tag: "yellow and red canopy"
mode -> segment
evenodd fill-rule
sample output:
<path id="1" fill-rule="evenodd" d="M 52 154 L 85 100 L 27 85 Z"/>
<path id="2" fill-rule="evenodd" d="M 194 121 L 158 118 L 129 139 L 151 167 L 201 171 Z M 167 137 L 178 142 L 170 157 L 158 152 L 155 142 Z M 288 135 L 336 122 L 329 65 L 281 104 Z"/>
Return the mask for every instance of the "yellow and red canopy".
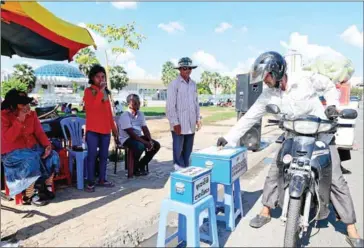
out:
<path id="1" fill-rule="evenodd" d="M 1 6 L 1 41 L 2 55 L 9 56 L 16 54 L 22 57 L 50 60 L 56 60 L 60 61 L 65 60 L 71 61 L 74 55 L 81 49 L 91 45 L 96 48 L 96 44 L 87 29 L 69 23 L 57 17 L 36 2 L 21 2 L 23 1 L 14 2 L 2 1 Z"/>

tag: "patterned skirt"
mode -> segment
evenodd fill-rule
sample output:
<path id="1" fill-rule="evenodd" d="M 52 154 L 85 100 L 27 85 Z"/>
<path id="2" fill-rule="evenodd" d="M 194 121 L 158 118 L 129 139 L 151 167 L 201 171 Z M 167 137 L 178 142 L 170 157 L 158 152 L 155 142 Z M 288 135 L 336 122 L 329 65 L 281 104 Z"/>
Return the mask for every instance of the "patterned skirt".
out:
<path id="1" fill-rule="evenodd" d="M 36 145 L 31 149 L 21 149 L 15 150 L 2 156 L 2 161 L 4 166 L 4 170 L 6 178 L 6 183 L 9 190 L 9 195 L 13 197 L 26 189 L 40 178 L 44 180 L 50 177 L 53 172 L 58 173 L 60 168 L 60 160 L 59 156 L 57 152 L 52 150 L 50 154 L 45 160 L 40 157 L 44 154 L 44 149 L 41 145 Z"/>

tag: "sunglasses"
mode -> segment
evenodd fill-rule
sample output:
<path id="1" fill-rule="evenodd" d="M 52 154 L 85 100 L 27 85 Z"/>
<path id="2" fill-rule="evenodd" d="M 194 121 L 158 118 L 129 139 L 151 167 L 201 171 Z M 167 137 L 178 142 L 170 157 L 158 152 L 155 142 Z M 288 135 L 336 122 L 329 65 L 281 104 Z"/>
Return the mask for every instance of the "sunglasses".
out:
<path id="1" fill-rule="evenodd" d="M 189 67 L 182 67 L 181 69 L 184 71 L 191 70 L 193 69 Z"/>

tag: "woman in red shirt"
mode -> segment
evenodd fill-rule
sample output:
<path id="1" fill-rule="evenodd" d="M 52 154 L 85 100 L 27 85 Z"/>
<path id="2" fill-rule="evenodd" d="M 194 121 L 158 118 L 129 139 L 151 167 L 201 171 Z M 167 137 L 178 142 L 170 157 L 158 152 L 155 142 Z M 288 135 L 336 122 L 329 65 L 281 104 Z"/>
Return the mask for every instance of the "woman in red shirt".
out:
<path id="1" fill-rule="evenodd" d="M 89 76 L 89 83 L 91 86 L 85 89 L 84 95 L 84 99 L 86 118 L 86 139 L 88 150 L 87 164 L 88 174 L 88 186 L 84 189 L 88 192 L 95 192 L 95 183 L 94 179 L 95 175 L 95 165 L 97 154 L 97 148 L 99 148 L 98 154 L 99 156 L 99 178 L 97 186 L 109 187 L 113 187 L 114 184 L 106 180 L 106 170 L 108 155 L 110 140 L 110 136 L 111 130 L 115 138 L 117 135 L 117 130 L 116 125 L 113 119 L 110 101 L 109 102 L 108 94 L 110 93 L 106 87 L 106 73 L 104 68 L 99 65 L 95 65 L 90 69 Z"/>
<path id="2" fill-rule="evenodd" d="M 42 201 L 34 188 L 35 182 L 39 179 L 45 180 L 47 189 L 45 193 L 49 198 L 53 198 L 52 187 L 54 172 L 59 173 L 60 162 L 58 154 L 51 149 L 51 144 L 43 130 L 39 120 L 35 112 L 30 110 L 30 103 L 34 99 L 27 97 L 26 93 L 12 89 L 6 94 L 5 99 L 2 103 L 1 112 L 1 150 L 2 160 L 5 172 L 6 182 L 10 192 L 10 196 L 12 197 L 26 190 L 25 195 L 23 198 L 25 204 L 30 204 L 38 206 L 42 206 L 48 203 L 47 201 Z"/>

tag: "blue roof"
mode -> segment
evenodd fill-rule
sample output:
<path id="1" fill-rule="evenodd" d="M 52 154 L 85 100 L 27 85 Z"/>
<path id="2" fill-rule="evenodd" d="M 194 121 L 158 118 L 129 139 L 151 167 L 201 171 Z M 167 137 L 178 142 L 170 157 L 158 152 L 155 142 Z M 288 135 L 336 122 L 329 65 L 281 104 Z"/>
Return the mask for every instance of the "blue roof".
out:
<path id="1" fill-rule="evenodd" d="M 77 68 L 71 65 L 67 64 L 51 64 L 43 66 L 42 66 L 36 69 L 35 70 L 35 74 L 37 77 L 40 76 L 62 76 L 70 78 L 85 78 L 84 74 L 82 74 L 80 70 Z"/>

